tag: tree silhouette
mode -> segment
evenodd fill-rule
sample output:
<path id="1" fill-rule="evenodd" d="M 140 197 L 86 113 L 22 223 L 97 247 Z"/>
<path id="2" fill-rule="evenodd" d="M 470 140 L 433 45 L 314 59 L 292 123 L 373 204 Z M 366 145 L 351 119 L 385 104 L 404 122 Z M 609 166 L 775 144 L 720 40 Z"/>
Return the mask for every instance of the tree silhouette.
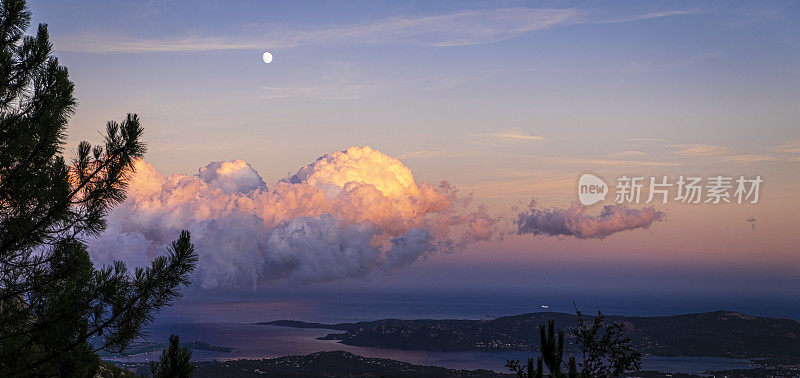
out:
<path id="1" fill-rule="evenodd" d="M 619 322 L 608 324 L 604 323 L 604 316 L 600 312 L 591 324 L 584 321 L 582 313 L 576 308 L 578 327 L 572 332 L 576 339 L 577 348 L 581 351 L 583 359 L 579 364 L 575 357 L 571 357 L 564 364 L 563 355 L 565 346 L 564 337 L 564 330 L 556 330 L 554 320 L 549 320 L 547 326 L 539 324 L 540 336 L 540 348 L 541 356 L 537 358 L 538 367 L 533 369 L 533 358 L 528 358 L 527 364 L 520 364 L 519 360 L 507 360 L 506 367 L 520 378 L 527 377 L 541 377 L 545 376 L 542 366 L 543 361 L 549 370 L 548 377 L 557 378 L 565 377 L 576 378 L 615 377 L 629 371 L 638 371 L 641 367 L 641 354 L 633 348 L 631 339 L 624 334 L 624 324 Z M 564 374 L 561 369 L 565 364 L 568 372 Z"/>
<path id="2" fill-rule="evenodd" d="M 160 359 L 157 363 L 153 361 L 149 365 L 154 378 L 186 378 L 190 377 L 195 368 L 190 362 L 192 354 L 192 350 L 187 347 L 180 346 L 179 335 L 170 335 L 168 348 L 163 350 Z"/>
<path id="3" fill-rule="evenodd" d="M 507 360 L 506 367 L 520 378 L 526 377 L 531 378 L 535 377 L 539 378 L 544 376 L 543 361 L 549 371 L 548 377 L 563 377 L 564 375 L 561 370 L 561 365 L 563 364 L 564 342 L 564 331 L 560 330 L 556 331 L 554 320 L 549 320 L 546 328 L 544 324 L 539 326 L 540 334 L 540 348 L 541 356 L 537 357 L 537 365 L 534 369 L 533 362 L 533 358 L 528 358 L 526 364 L 520 364 L 519 360 Z M 574 364 L 574 358 L 569 361 Z"/>
<path id="4" fill-rule="evenodd" d="M 547 330 L 544 325 L 539 325 L 540 331 L 541 347 L 540 347 L 542 358 L 550 373 L 551 377 L 562 377 L 561 366 L 563 361 L 564 345 L 564 331 L 559 329 L 556 333 L 554 320 L 548 320 Z"/>
<path id="5" fill-rule="evenodd" d="M 638 371 L 641 367 L 641 354 L 633 348 L 632 341 L 624 332 L 624 324 L 620 322 L 605 324 L 603 313 L 599 312 L 591 323 L 584 321 L 582 313 L 576 308 L 579 325 L 573 332 L 576 337 L 576 342 L 582 354 L 583 361 L 580 365 L 580 372 L 582 377 L 604 377 L 619 376 L 628 371 Z"/>
<path id="6" fill-rule="evenodd" d="M 0 376 L 95 375 L 100 360 L 94 352 L 101 350 L 120 352 L 152 321 L 155 313 L 181 295 L 177 289 L 186 283 L 198 260 L 188 232 L 184 231 L 165 253 L 146 268 L 138 268 L 131 274 L 122 261 L 96 270 L 91 261 L 83 238 L 101 233 L 106 227 L 105 218 L 112 206 L 124 200 L 128 181 L 135 161 L 143 156 L 146 146 L 140 139 L 143 131 L 137 116 L 129 114 L 122 122 L 107 122 L 104 144 L 93 146 L 86 142 L 80 142 L 74 157 L 68 164 L 62 155 L 68 121 L 77 106 L 68 72 L 52 55 L 46 24 L 40 24 L 34 36 L 24 36 L 32 18 L 24 0 L 3 0 L 0 4 Z"/>
<path id="7" fill-rule="evenodd" d="M 543 371 L 542 358 L 537 356 L 537 365 L 538 366 L 534 367 L 533 362 L 533 358 L 527 358 L 527 364 L 521 365 L 519 360 L 513 360 L 507 359 L 505 366 L 506 367 L 520 378 L 543 378 Z"/>
<path id="8" fill-rule="evenodd" d="M 576 378 L 581 377 L 581 374 L 578 369 L 578 365 L 576 360 L 574 356 L 569 358 L 568 367 L 568 377 L 571 378 Z"/>

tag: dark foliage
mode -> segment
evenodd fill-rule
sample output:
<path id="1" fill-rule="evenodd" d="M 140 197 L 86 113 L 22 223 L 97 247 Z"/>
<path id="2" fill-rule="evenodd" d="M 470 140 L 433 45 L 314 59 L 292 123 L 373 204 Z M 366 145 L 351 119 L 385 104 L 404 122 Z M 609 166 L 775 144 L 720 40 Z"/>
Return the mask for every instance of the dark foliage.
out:
<path id="1" fill-rule="evenodd" d="M 556 330 L 555 320 L 549 320 L 547 326 L 539 324 L 540 338 L 540 355 L 537 368 L 533 368 L 533 358 L 528 358 L 528 363 L 522 366 L 518 360 L 508 360 L 505 366 L 519 377 L 543 377 L 542 362 L 547 366 L 548 372 L 547 376 L 555 378 L 565 377 L 574 378 L 615 377 L 629 371 L 638 371 L 641 367 L 641 354 L 634 349 L 630 338 L 624 334 L 624 324 L 620 322 L 605 324 L 603 316 L 600 312 L 591 324 L 584 321 L 581 312 L 576 309 L 578 322 L 578 327 L 573 332 L 577 346 L 583 357 L 582 363 L 578 363 L 575 357 L 570 357 L 566 364 L 563 359 L 564 347 L 564 330 Z M 566 375 L 562 370 L 565 365 L 567 369 Z"/>
<path id="2" fill-rule="evenodd" d="M 199 377 L 277 377 L 283 378 L 290 377 L 304 378 L 319 377 L 346 377 L 350 378 L 379 377 L 411 377 L 416 378 L 423 377 L 480 378 L 509 377 L 509 375 L 481 369 L 477 370 L 450 369 L 442 367 L 417 365 L 394 360 L 378 358 L 369 358 L 342 351 L 327 351 L 298 356 L 289 356 L 258 360 L 236 360 L 205 362 L 198 362 L 194 376 Z"/>
<path id="3" fill-rule="evenodd" d="M 549 320 L 547 328 L 543 325 L 539 325 L 541 343 L 540 344 L 540 349 L 542 358 L 552 377 L 558 377 L 562 376 L 561 367 L 563 362 L 564 344 L 564 331 L 560 330 L 556 331 L 555 322 L 554 320 Z"/>
<path id="4" fill-rule="evenodd" d="M 82 141 L 68 164 L 62 155 L 68 121 L 77 106 L 68 72 L 52 55 L 46 24 L 39 25 L 34 36 L 25 36 L 31 17 L 24 0 L 3 0 L 0 4 L 0 376 L 88 376 L 96 374 L 101 365 L 96 350 L 120 351 L 139 335 L 156 312 L 180 296 L 177 288 L 187 284 L 197 258 L 188 232 L 183 232 L 164 255 L 154 260 L 151 266 L 129 272 L 124 263 L 116 262 L 113 266 L 96 269 L 89 258 L 84 238 L 100 234 L 106 227 L 105 218 L 112 206 L 124 200 L 128 181 L 135 161 L 143 156 L 146 145 L 140 140 L 143 130 L 137 116 L 129 114 L 122 122 L 107 122 L 104 144 L 94 146 Z"/>
<path id="5" fill-rule="evenodd" d="M 554 320 L 549 320 L 547 326 L 543 325 L 539 325 L 540 340 L 540 348 L 541 356 L 537 357 L 537 366 L 533 368 L 533 358 L 528 358 L 527 363 L 522 366 L 518 360 L 507 360 L 506 367 L 520 378 L 540 378 L 544 376 L 543 361 L 549 372 L 547 377 L 566 377 L 561 370 L 563 363 L 564 345 L 564 330 L 558 330 L 557 332 Z M 576 369 L 574 357 L 569 359 L 569 378 L 578 377 Z"/>
<path id="6" fill-rule="evenodd" d="M 150 370 L 154 378 L 189 378 L 196 367 L 190 363 L 192 354 L 192 350 L 186 347 L 180 346 L 179 335 L 170 335 L 168 348 L 163 350 L 160 358 L 158 362 L 150 362 Z"/>
<path id="7" fill-rule="evenodd" d="M 506 367 L 519 378 L 543 378 L 543 367 L 542 360 L 541 356 L 537 358 L 537 363 L 535 368 L 533 362 L 533 358 L 528 358 L 526 364 L 520 364 L 520 360 L 507 360 L 505 367 Z"/>
<path id="8" fill-rule="evenodd" d="M 582 354 L 583 361 L 580 365 L 580 372 L 582 377 L 608 377 L 619 376 L 628 371 L 637 371 L 641 369 L 641 354 L 634 349 L 631 339 L 625 333 L 625 323 L 619 322 L 605 323 L 603 314 L 599 312 L 591 323 L 585 321 L 580 311 L 576 310 L 580 327 L 573 331 L 576 338 L 576 342 Z"/>

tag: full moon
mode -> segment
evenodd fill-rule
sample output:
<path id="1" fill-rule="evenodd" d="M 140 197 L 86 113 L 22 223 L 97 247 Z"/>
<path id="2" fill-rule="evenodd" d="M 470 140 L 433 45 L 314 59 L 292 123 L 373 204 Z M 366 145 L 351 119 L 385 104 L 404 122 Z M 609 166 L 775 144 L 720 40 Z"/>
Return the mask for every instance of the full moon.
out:
<path id="1" fill-rule="evenodd" d="M 263 62 L 268 64 L 272 62 L 273 60 L 273 55 L 269 52 L 264 52 L 262 56 Z"/>

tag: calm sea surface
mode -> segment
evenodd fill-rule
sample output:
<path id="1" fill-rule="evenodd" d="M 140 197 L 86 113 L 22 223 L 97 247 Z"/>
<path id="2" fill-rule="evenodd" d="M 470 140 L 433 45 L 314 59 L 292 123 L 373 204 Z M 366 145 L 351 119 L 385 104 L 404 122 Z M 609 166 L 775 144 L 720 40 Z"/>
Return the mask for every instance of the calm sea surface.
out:
<path id="1" fill-rule="evenodd" d="M 353 296 L 342 298 L 274 297 L 270 300 L 233 298 L 222 298 L 212 301 L 184 300 L 158 316 L 158 322 L 149 328 L 148 341 L 166 342 L 170 334 L 179 334 L 182 341 L 199 340 L 218 346 L 237 348 L 231 352 L 194 351 L 193 358 L 197 361 L 232 359 L 258 359 L 311 353 L 321 351 L 343 350 L 367 357 L 388 358 L 417 364 L 469 369 L 482 368 L 503 371 L 506 359 L 525 359 L 536 354 L 525 352 L 442 352 L 398 350 L 344 345 L 332 340 L 316 340 L 321 336 L 338 331 L 319 329 L 302 329 L 255 325 L 254 322 L 287 319 L 326 323 L 365 321 L 389 318 L 410 319 L 432 318 L 469 319 L 484 319 L 540 311 L 574 312 L 573 303 L 559 297 L 513 298 L 499 300 L 495 297 L 481 299 L 474 295 L 460 299 L 452 297 L 443 299 L 426 296 L 378 297 Z M 606 313 L 633 316 L 651 316 L 710 311 L 724 309 L 764 316 L 776 315 L 795 319 L 798 312 L 796 308 L 779 301 L 769 303 L 737 299 L 713 301 L 682 298 L 609 298 L 588 297 L 578 300 L 586 314 L 601 309 Z M 643 358 L 643 369 L 667 372 L 701 373 L 708 370 L 747 368 L 749 360 L 706 357 L 648 357 Z M 129 361 L 144 361 L 157 359 L 160 352 L 133 356 Z"/>
<path id="2" fill-rule="evenodd" d="M 339 331 L 319 329 L 301 329 L 282 327 L 255 325 L 250 323 L 198 323 L 194 324 L 160 324 L 151 328 L 149 340 L 165 342 L 170 334 L 179 334 L 183 340 L 202 340 L 217 346 L 237 347 L 233 352 L 193 351 L 193 360 L 200 361 L 234 359 L 255 359 L 311 353 L 321 351 L 343 350 L 367 357 L 389 358 L 416 364 L 440 366 L 451 368 L 476 369 L 480 368 L 503 371 L 506 359 L 510 358 L 523 360 L 535 354 L 526 352 L 448 352 L 414 351 L 352 346 L 344 345 L 331 340 L 317 340 L 316 337 Z M 670 372 L 699 373 L 708 370 L 739 368 L 747 366 L 748 360 L 705 357 L 644 357 L 643 369 Z M 146 361 L 158 359 L 160 352 L 131 356 L 127 361 Z"/>

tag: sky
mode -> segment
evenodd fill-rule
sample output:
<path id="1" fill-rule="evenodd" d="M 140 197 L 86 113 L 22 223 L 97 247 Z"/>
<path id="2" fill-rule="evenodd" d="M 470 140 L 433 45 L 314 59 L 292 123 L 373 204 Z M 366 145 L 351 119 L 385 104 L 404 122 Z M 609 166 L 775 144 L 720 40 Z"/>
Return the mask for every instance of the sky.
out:
<path id="1" fill-rule="evenodd" d="M 57 58 L 69 68 L 79 106 L 69 128 L 69 147 L 82 140 L 99 141 L 104 122 L 137 112 L 145 128 L 147 173 L 119 215 L 114 215 L 106 242 L 151 243 L 131 261 L 145 261 L 171 235 L 151 236 L 158 229 L 194 228 L 210 239 L 202 242 L 223 274 L 210 273 L 217 265 L 203 265 L 197 297 L 219 289 L 258 297 L 265 290 L 285 290 L 384 291 L 429 288 L 462 294 L 471 290 L 563 290 L 570 293 L 636 293 L 641 296 L 680 295 L 797 299 L 800 280 L 800 234 L 797 230 L 800 191 L 800 4 L 794 2 L 589 2 L 455 1 L 368 2 L 150 1 L 65 2 L 32 0 L 33 22 L 47 22 Z M 574 205 L 578 177 L 588 171 L 613 186 L 618 177 L 742 176 L 763 178 L 758 204 L 683 204 L 672 199 L 666 204 L 629 204 L 630 216 L 643 222 L 598 234 L 519 233 L 515 225 L 523 216 L 550 217 Z M 315 254 L 301 258 L 288 246 L 278 262 L 272 240 L 298 222 L 325 224 L 322 213 L 331 212 L 338 228 L 356 226 L 355 234 L 337 235 L 340 244 L 362 237 L 369 253 L 392 254 L 395 236 L 410 244 L 413 237 L 435 244 L 398 261 L 368 255 L 369 263 L 330 272 Z M 371 155 L 370 166 L 347 167 L 384 193 L 372 202 L 339 193 L 352 175 L 336 171 L 357 154 Z M 233 228 L 263 240 L 251 246 L 232 245 L 222 237 Z M 312 188 L 325 192 L 308 212 L 294 211 L 308 202 L 289 196 Z M 241 269 L 254 261 L 278 269 L 268 261 L 301 268 L 247 273 L 244 286 Z M 595 204 L 567 217 L 569 222 L 593 222 L 604 207 Z M 459 190 L 448 206 L 419 205 L 440 200 L 442 179 Z M 207 164 L 240 159 L 230 188 L 216 182 L 230 166 Z M 359 212 L 357 207 L 374 208 L 395 205 L 399 215 Z M 441 245 L 452 233 L 457 246 L 451 250 Z M 325 155 L 334 173 L 314 161 Z M 656 213 L 643 220 L 641 210 L 652 205 Z M 377 155 L 347 148 L 368 145 Z M 389 166 L 398 176 L 378 180 Z M 260 60 L 266 50 L 275 57 L 269 65 Z M 201 166 L 214 177 L 197 176 Z M 386 194 L 398 184 L 402 195 Z M 252 256 L 228 252 L 251 249 Z M 464 209 L 451 205 L 469 200 Z M 409 173 L 415 185 L 404 184 Z M 225 270 L 227 259 L 237 263 Z"/>

